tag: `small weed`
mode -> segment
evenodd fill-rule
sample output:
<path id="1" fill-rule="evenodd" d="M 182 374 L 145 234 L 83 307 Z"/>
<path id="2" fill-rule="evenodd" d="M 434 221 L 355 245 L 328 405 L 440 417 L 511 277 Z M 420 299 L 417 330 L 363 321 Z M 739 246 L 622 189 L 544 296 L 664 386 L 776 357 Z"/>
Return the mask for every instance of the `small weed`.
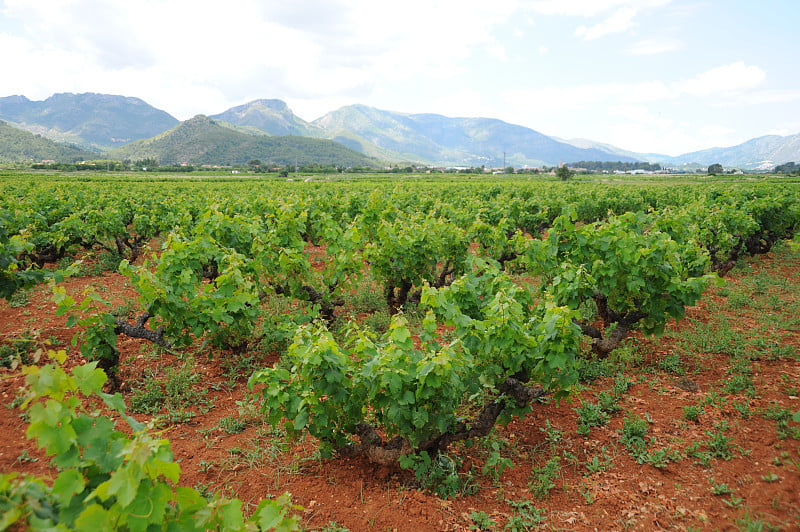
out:
<path id="1" fill-rule="evenodd" d="M 36 462 L 40 459 L 30 455 L 27 450 L 28 449 L 23 449 L 23 450 L 19 456 L 17 457 L 16 462 L 21 464 L 27 462 Z"/>
<path id="2" fill-rule="evenodd" d="M 767 408 L 762 409 L 761 414 L 764 418 L 776 421 L 784 421 L 789 420 L 792 416 L 792 411 L 787 408 L 780 406 L 777 402 L 773 402 L 771 406 Z"/>
<path id="3" fill-rule="evenodd" d="M 586 468 L 590 473 L 594 473 L 608 470 L 611 466 L 613 461 L 613 456 L 609 455 L 605 446 L 601 447 L 599 455 L 594 455 L 586 462 Z"/>
<path id="4" fill-rule="evenodd" d="M 483 511 L 473 511 L 470 515 L 471 520 L 472 518 L 473 524 L 468 528 L 471 530 L 492 530 L 497 524 L 492 520 L 490 516 Z"/>
<path id="5" fill-rule="evenodd" d="M 786 395 L 792 396 L 796 396 L 800 395 L 800 386 L 796 380 L 791 376 L 786 374 L 780 375 L 780 380 L 782 385 L 783 391 Z"/>
<path id="6" fill-rule="evenodd" d="M 578 369 L 580 382 L 588 384 L 600 378 L 611 376 L 616 373 L 615 369 L 611 362 L 607 359 L 590 358 L 581 360 Z"/>
<path id="7" fill-rule="evenodd" d="M 750 376 L 746 374 L 734 374 L 729 378 L 721 388 L 725 393 L 732 394 L 738 394 L 743 392 L 749 395 L 754 394 L 754 384 Z"/>
<path id="8" fill-rule="evenodd" d="M 777 474 L 773 473 L 772 473 L 765 475 L 761 476 L 762 480 L 763 480 L 768 483 L 778 482 L 776 481 L 780 480 L 780 478 Z"/>
<path id="9" fill-rule="evenodd" d="M 257 355 L 237 355 L 239 356 L 228 357 L 223 360 L 221 364 L 223 371 L 222 375 L 231 381 L 234 385 L 239 378 L 245 377 L 249 377 L 255 370 L 259 368 L 261 358 Z"/>
<path id="10" fill-rule="evenodd" d="M 646 444 L 645 437 L 648 430 L 648 424 L 647 420 L 634 414 L 629 414 L 623 419 L 622 436 L 621 440 L 632 456 L 637 459 L 645 452 Z"/>
<path id="11" fill-rule="evenodd" d="M 207 501 L 211 501 L 214 497 L 215 492 L 211 489 L 211 485 L 215 482 L 211 481 L 207 483 L 198 483 L 194 485 L 194 489 L 196 489 L 200 495 L 206 499 Z"/>
<path id="12" fill-rule="evenodd" d="M 794 439 L 800 439 L 800 427 L 794 426 L 794 427 L 789 424 L 789 420 L 781 420 L 776 422 L 777 437 L 782 440 L 791 438 Z"/>
<path id="13" fill-rule="evenodd" d="M 349 532 L 349 529 L 341 525 L 334 521 L 330 521 L 330 522 L 318 530 L 318 532 Z"/>
<path id="14" fill-rule="evenodd" d="M 515 509 L 516 513 L 510 517 L 504 529 L 513 532 L 526 532 L 539 526 L 546 518 L 545 510 L 534 507 L 532 501 L 528 500 L 522 500 L 518 501 L 505 501 Z"/>
<path id="15" fill-rule="evenodd" d="M 768 358 L 770 360 L 800 360 L 800 350 L 788 343 L 777 343 L 771 346 Z M 794 388 L 796 393 L 792 395 L 797 395 L 800 391 L 796 388 Z M 799 327 L 794 326 L 795 329 Z M 800 322 L 799 318 L 797 322 Z"/>
<path id="16" fill-rule="evenodd" d="M 684 419 L 691 422 L 698 423 L 700 415 L 704 413 L 702 407 L 695 405 L 688 406 L 682 406 L 683 415 Z"/>
<path id="17" fill-rule="evenodd" d="M 749 307 L 753 304 L 753 300 L 749 295 L 742 293 L 733 293 L 728 297 L 727 304 L 729 308 L 734 309 L 741 309 Z"/>
<path id="18" fill-rule="evenodd" d="M 381 291 L 375 289 L 376 280 L 368 270 L 360 280 L 358 284 L 348 298 L 348 302 L 352 305 L 352 309 L 355 314 L 366 313 L 373 313 L 386 308 L 386 302 L 382 295 Z"/>
<path id="19" fill-rule="evenodd" d="M 532 470 L 533 477 L 529 483 L 528 487 L 534 497 L 538 499 L 546 499 L 550 492 L 555 486 L 555 481 L 559 474 L 561 468 L 560 457 L 554 456 L 542 466 L 534 466 Z"/>
<path id="20" fill-rule="evenodd" d="M 619 400 L 608 392 L 600 392 L 597 396 L 598 404 L 602 411 L 611 414 L 616 413 L 620 408 L 616 401 Z"/>
<path id="21" fill-rule="evenodd" d="M 789 464 L 795 468 L 798 474 L 799 476 L 800 474 L 800 459 L 794 460 L 796 459 L 787 459 L 785 463 Z"/>
<path id="22" fill-rule="evenodd" d="M 599 404 L 589 403 L 582 403 L 580 407 L 574 409 L 579 416 L 577 424 L 578 424 L 577 432 L 582 435 L 587 436 L 590 432 L 592 427 L 604 426 L 610 421 L 610 414 L 604 411 Z"/>
<path id="23" fill-rule="evenodd" d="M 663 469 L 671 462 L 677 462 L 681 457 L 680 453 L 677 450 L 665 447 L 660 449 L 646 452 L 640 457 L 641 463 L 646 463 L 659 469 Z"/>
<path id="24" fill-rule="evenodd" d="M 732 489 L 728 485 L 724 483 L 716 483 L 713 479 L 709 479 L 711 486 L 711 490 L 712 494 L 717 495 L 727 495 L 732 493 Z"/>
<path id="25" fill-rule="evenodd" d="M 421 488 L 428 489 L 438 496 L 445 499 L 463 495 L 474 494 L 478 490 L 471 473 L 464 474 L 463 478 L 457 473 L 460 465 L 457 459 L 445 454 L 439 454 L 432 459 L 427 452 L 423 451 L 417 455 L 404 455 L 400 461 L 400 466 L 405 469 L 412 469 Z"/>
<path id="26" fill-rule="evenodd" d="M 611 390 L 615 397 L 620 398 L 634 383 L 623 375 L 620 375 L 615 378 L 614 383 Z"/>
<path id="27" fill-rule="evenodd" d="M 685 375 L 686 371 L 683 365 L 681 357 L 677 352 L 672 352 L 658 361 L 657 366 L 659 370 L 678 376 Z"/>
<path id="28" fill-rule="evenodd" d="M 734 496 L 732 493 L 729 500 L 723 499 L 722 502 L 728 506 L 735 509 L 740 508 L 743 502 L 743 498 Z"/>
<path id="29" fill-rule="evenodd" d="M 596 498 L 595 494 L 587 488 L 583 488 L 578 491 L 582 496 L 584 498 L 584 502 L 587 506 L 592 504 L 595 502 Z"/>
<path id="30" fill-rule="evenodd" d="M 749 512 L 745 511 L 743 517 L 733 520 L 738 530 L 748 532 L 760 532 L 764 530 L 779 530 L 783 527 L 775 527 L 765 520 L 752 516 Z"/>
<path id="31" fill-rule="evenodd" d="M 709 452 L 712 457 L 724 459 L 725 461 L 732 459 L 732 448 L 731 443 L 734 437 L 725 436 L 723 433 L 729 428 L 727 422 L 722 422 L 715 427 L 717 432 L 705 431 L 709 438 L 706 442 Z"/>
<path id="32" fill-rule="evenodd" d="M 231 416 L 220 419 L 218 423 L 220 429 L 229 434 L 237 434 L 242 432 L 246 429 L 248 424 L 246 420 L 234 416 Z"/>
<path id="33" fill-rule="evenodd" d="M 11 295 L 8 301 L 10 308 L 19 308 L 28 305 L 32 291 L 33 290 L 18 290 Z"/>
<path id="34" fill-rule="evenodd" d="M 504 470 L 513 466 L 513 461 L 509 458 L 503 457 L 499 451 L 493 451 L 486 460 L 481 472 L 484 475 L 489 475 L 493 480 L 498 481 Z"/>
<path id="35" fill-rule="evenodd" d="M 732 405 L 734 409 L 738 411 L 742 419 L 748 419 L 752 416 L 753 412 L 750 408 L 749 400 L 745 399 L 744 401 L 740 402 L 736 402 Z"/>
<path id="36" fill-rule="evenodd" d="M 721 409 L 725 408 L 727 404 L 727 397 L 720 395 L 717 391 L 712 389 L 700 402 L 701 406 L 714 406 Z"/>
<path id="37" fill-rule="evenodd" d="M 549 420 L 545 420 L 545 428 L 541 428 L 540 430 L 545 433 L 545 438 L 551 445 L 555 445 L 559 443 L 563 438 L 563 432 L 557 428 L 553 427 Z"/>

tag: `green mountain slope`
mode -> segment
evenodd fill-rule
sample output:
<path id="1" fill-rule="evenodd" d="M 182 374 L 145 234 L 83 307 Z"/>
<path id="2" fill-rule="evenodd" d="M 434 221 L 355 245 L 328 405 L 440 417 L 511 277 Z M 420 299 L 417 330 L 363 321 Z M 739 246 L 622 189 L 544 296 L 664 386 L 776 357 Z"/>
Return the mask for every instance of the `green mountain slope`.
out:
<path id="1" fill-rule="evenodd" d="M 12 126 L 4 121 L 0 121 L 0 162 L 40 162 L 44 160 L 53 160 L 57 162 L 72 162 L 89 159 L 97 158 L 97 154 L 86 151 L 74 146 L 60 144 L 46 138 Z"/>
<path id="2" fill-rule="evenodd" d="M 251 159 L 258 159 L 265 163 L 278 165 L 315 163 L 340 166 L 374 166 L 376 161 L 333 141 L 295 136 L 275 136 L 250 134 L 223 122 L 211 119 L 203 115 L 199 115 L 153 138 L 140 140 L 108 152 L 107 157 L 114 159 L 124 159 L 139 160 L 147 158 L 157 159 L 160 164 L 216 164 L 221 165 L 244 164 Z"/>
<path id="3" fill-rule="evenodd" d="M 224 112 L 210 117 L 243 127 L 253 128 L 272 135 L 295 135 L 332 140 L 367 156 L 390 162 L 423 161 L 417 154 L 404 154 L 380 147 L 372 143 L 353 132 L 345 129 L 327 130 L 315 124 L 310 123 L 295 115 L 284 101 L 274 99 L 260 99 L 230 109 Z"/>
<path id="4" fill-rule="evenodd" d="M 386 111 L 362 105 L 345 106 L 312 122 L 326 131 L 328 136 L 348 132 L 380 148 L 400 155 L 407 160 L 419 160 L 440 165 L 471 166 L 498 166 L 504 163 L 516 166 L 555 165 L 562 161 L 594 160 L 603 161 L 619 160 L 632 161 L 637 159 L 608 153 L 594 148 L 584 149 L 559 141 L 528 128 L 489 118 L 453 118 L 435 114 L 409 114 Z"/>
<path id="5" fill-rule="evenodd" d="M 219 120 L 239 126 L 248 126 L 273 135 L 288 135 L 318 137 L 323 137 L 322 132 L 315 126 L 294 115 L 285 102 L 275 99 L 260 99 L 227 110 L 222 113 L 212 115 L 208 118 Z"/>
<path id="6" fill-rule="evenodd" d="M 99 151 L 123 145 L 134 140 L 151 137 L 176 125 L 179 121 L 167 113 L 151 106 L 140 99 L 114 95 L 87 93 L 80 94 L 60 93 L 41 101 L 32 101 L 24 96 L 12 96 L 0 98 L 0 119 L 15 123 L 20 127 L 54 140 L 72 142 L 82 147 Z"/>

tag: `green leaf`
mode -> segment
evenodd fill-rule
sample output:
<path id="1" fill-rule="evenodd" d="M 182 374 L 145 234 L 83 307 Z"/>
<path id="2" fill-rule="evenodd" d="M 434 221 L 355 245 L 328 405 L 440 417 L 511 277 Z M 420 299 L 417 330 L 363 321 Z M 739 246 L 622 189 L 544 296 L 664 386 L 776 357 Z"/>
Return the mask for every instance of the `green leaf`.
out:
<path id="1" fill-rule="evenodd" d="M 56 500 L 63 506 L 67 506 L 74 495 L 83 492 L 85 485 L 85 478 L 75 469 L 68 469 L 60 473 L 54 482 L 52 492 Z"/>
<path id="2" fill-rule="evenodd" d="M 258 524 L 260 530 L 271 530 L 277 528 L 284 519 L 287 511 L 286 506 L 275 500 L 263 499 L 255 511 L 252 519 Z"/>
<path id="3" fill-rule="evenodd" d="M 295 418 L 293 424 L 295 430 L 300 430 L 306 426 L 308 422 L 309 418 L 309 414 L 306 409 L 302 409 Z"/>
<path id="4" fill-rule="evenodd" d="M 91 504 L 80 514 L 75 523 L 75 530 L 108 531 L 112 531 L 114 528 L 110 520 L 109 512 L 98 504 Z"/>
<path id="5" fill-rule="evenodd" d="M 102 389 L 103 384 L 106 382 L 107 378 L 105 374 L 102 370 L 96 368 L 98 362 L 92 362 L 73 368 L 73 376 L 75 377 L 77 386 L 84 395 L 88 396 L 99 393 Z"/>
<path id="6" fill-rule="evenodd" d="M 132 466 L 128 465 L 113 472 L 109 480 L 100 484 L 95 491 L 96 495 L 103 501 L 107 500 L 112 496 L 116 496 L 119 503 L 123 506 L 128 506 L 136 495 L 140 479 L 140 475 L 134 474 Z"/>

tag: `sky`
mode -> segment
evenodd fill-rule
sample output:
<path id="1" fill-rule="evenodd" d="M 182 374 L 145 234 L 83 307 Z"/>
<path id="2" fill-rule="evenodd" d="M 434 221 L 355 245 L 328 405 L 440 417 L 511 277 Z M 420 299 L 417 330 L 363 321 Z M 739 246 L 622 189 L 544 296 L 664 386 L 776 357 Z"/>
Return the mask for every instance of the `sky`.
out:
<path id="1" fill-rule="evenodd" d="M 392 3 L 375 0 L 0 0 L 0 96 L 22 95 L 37 101 L 59 92 L 93 92 L 137 97 L 183 121 L 197 114 L 213 115 L 256 99 L 275 98 L 285 101 L 297 116 L 309 121 L 346 105 L 361 104 L 401 113 L 436 113 L 450 117 L 493 117 L 565 139 L 585 138 L 637 152 L 673 155 L 714 147 L 731 146 L 765 134 L 800 134 L 800 32 L 800 0 L 406 0 Z"/>

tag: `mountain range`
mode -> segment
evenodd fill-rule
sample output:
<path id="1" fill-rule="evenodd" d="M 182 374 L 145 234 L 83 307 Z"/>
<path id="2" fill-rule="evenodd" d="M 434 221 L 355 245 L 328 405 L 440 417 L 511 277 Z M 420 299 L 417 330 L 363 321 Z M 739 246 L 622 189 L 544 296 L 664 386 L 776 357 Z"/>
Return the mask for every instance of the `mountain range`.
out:
<path id="1" fill-rule="evenodd" d="M 284 165 L 300 161 L 340 166 L 418 163 L 437 166 L 553 166 L 562 162 L 592 161 L 655 162 L 674 167 L 689 165 L 706 166 L 714 163 L 746 169 L 766 169 L 790 161 L 800 161 L 800 134 L 784 137 L 773 135 L 753 139 L 736 146 L 698 151 L 674 157 L 653 153 L 637 153 L 587 139 L 559 139 L 525 127 L 490 118 L 455 118 L 434 114 L 416 114 L 387 111 L 363 105 L 345 106 L 309 123 L 295 115 L 285 102 L 275 99 L 260 99 L 208 116 L 200 115 L 183 122 L 137 98 L 93 93 L 76 94 L 60 93 L 38 102 L 19 95 L 0 98 L 0 119 L 12 126 L 95 154 L 95 158 L 156 158 L 163 164 L 233 164 L 256 158 Z M 0 145 L 0 151 L 6 159 L 12 158 L 13 151 Z M 20 152 L 18 159 L 33 158 Z"/>
<path id="2" fill-rule="evenodd" d="M 164 111 L 159 110 L 137 98 L 91 93 L 78 94 L 60 93 L 41 101 L 32 101 L 21 95 L 0 98 L 0 118 L 16 126 L 58 142 L 73 143 L 85 149 L 100 152 L 139 139 L 154 136 L 176 125 L 179 121 Z"/>
<path id="3" fill-rule="evenodd" d="M 0 161 L 4 162 L 31 161 L 39 162 L 43 160 L 50 160 L 62 162 L 73 162 L 92 158 L 97 155 L 76 146 L 58 143 L 33 133 L 12 126 L 5 122 L 0 120 Z"/>
<path id="4" fill-rule="evenodd" d="M 232 165 L 243 164 L 256 159 L 274 166 L 315 163 L 326 166 L 375 166 L 377 161 L 331 140 L 289 135 L 277 136 L 256 132 L 202 115 L 198 115 L 155 137 L 138 140 L 105 153 L 106 157 L 116 160 L 132 160 L 157 159 L 161 165 L 175 165 L 185 163 L 201 165 Z"/>

